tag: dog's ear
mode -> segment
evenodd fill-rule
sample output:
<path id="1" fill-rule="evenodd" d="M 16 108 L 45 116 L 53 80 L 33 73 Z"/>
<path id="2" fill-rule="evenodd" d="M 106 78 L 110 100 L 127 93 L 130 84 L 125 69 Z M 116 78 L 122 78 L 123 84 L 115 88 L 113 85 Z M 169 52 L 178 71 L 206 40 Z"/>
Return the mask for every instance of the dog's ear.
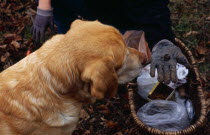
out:
<path id="1" fill-rule="evenodd" d="M 117 75 L 115 71 L 114 64 L 111 58 L 102 58 L 93 61 L 87 66 L 85 68 L 82 74 L 82 80 L 86 82 L 86 83 L 90 83 L 91 95 L 97 98 L 97 99 L 101 99 L 105 97 L 106 96 L 110 97 L 114 97 L 117 91 L 118 84 L 118 80 Z"/>
<path id="2" fill-rule="evenodd" d="M 128 32 L 127 30 L 123 36 L 124 39 L 126 44 L 128 45 L 126 46 L 137 49 L 141 54 L 142 52 L 142 57 L 144 61 L 143 61 L 142 65 L 143 63 L 144 65 L 150 61 L 151 57 L 151 52 L 149 48 L 148 43 L 146 40 L 144 31 L 129 30 Z"/>

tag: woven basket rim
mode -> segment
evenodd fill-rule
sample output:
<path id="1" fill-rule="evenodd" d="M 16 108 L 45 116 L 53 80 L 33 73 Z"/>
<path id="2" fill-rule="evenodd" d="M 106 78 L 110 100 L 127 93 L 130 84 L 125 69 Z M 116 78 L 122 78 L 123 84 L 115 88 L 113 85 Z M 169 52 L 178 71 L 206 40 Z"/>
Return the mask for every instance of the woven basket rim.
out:
<path id="1" fill-rule="evenodd" d="M 128 95 L 130 108 L 131 110 L 132 116 L 137 125 L 139 125 L 140 128 L 152 134 L 163 135 L 186 135 L 194 133 L 197 130 L 195 129 L 201 128 L 204 124 L 206 120 L 207 111 L 205 103 L 204 92 L 202 86 L 200 75 L 197 66 L 197 64 L 194 58 L 192 53 L 189 49 L 182 41 L 177 38 L 175 38 L 175 40 L 177 44 L 181 49 L 183 51 L 188 55 L 190 64 L 191 64 L 193 71 L 195 72 L 196 80 L 198 83 L 197 89 L 201 107 L 200 114 L 200 115 L 196 122 L 187 128 L 183 130 L 177 131 L 162 131 L 158 129 L 150 127 L 146 125 L 139 119 L 135 110 L 134 97 L 134 89 L 136 88 L 137 84 L 135 83 L 128 83 L 127 87 L 129 96 Z"/>

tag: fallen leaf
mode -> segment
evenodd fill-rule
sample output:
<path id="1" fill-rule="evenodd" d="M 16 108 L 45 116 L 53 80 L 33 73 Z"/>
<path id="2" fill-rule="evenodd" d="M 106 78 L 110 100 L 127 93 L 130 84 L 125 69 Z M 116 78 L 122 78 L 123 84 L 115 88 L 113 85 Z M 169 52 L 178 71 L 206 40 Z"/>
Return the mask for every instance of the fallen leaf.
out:
<path id="1" fill-rule="evenodd" d="M 203 63 L 206 61 L 205 57 L 199 57 L 201 58 L 197 58 L 196 61 L 198 64 Z"/>
<path id="2" fill-rule="evenodd" d="M 100 122 L 100 125 L 104 125 L 105 122 Z"/>
<path id="3" fill-rule="evenodd" d="M 106 124 L 107 127 L 112 128 L 116 127 L 118 124 L 112 121 L 107 121 Z"/>
<path id="4" fill-rule="evenodd" d="M 36 14 L 36 11 L 34 9 L 30 8 L 29 7 L 29 11 L 35 14 Z"/>
<path id="5" fill-rule="evenodd" d="M 101 120 L 107 122 L 107 120 L 103 117 L 101 117 Z"/>
<path id="6" fill-rule="evenodd" d="M 6 60 L 3 67 L 4 70 L 8 68 L 9 67 L 15 63 L 9 58 L 7 59 Z"/>
<path id="7" fill-rule="evenodd" d="M 193 36 L 193 35 L 197 35 L 199 33 L 196 31 L 191 31 L 187 32 L 185 35 L 184 33 L 184 37 Z"/>
<path id="8" fill-rule="evenodd" d="M 200 41 L 197 47 L 197 48 L 202 47 L 202 48 L 206 48 L 207 42 L 203 40 L 204 41 Z"/>
<path id="9" fill-rule="evenodd" d="M 13 37 L 13 38 L 17 35 L 15 34 L 7 33 L 2 36 L 5 38 L 9 38 Z"/>
<path id="10" fill-rule="evenodd" d="M 4 34 L 3 37 L 5 38 L 4 41 L 5 44 L 9 44 L 13 41 L 16 34 Z"/>
<path id="11" fill-rule="evenodd" d="M 6 43 L 5 45 L 1 45 L 0 48 L 5 49 L 7 47 Z"/>
<path id="12" fill-rule="evenodd" d="M 90 130 L 86 130 L 83 135 L 89 135 L 91 133 Z"/>
<path id="13" fill-rule="evenodd" d="M 14 38 L 15 41 L 21 41 L 22 39 L 22 37 L 18 35 L 17 34 Z"/>
<path id="14" fill-rule="evenodd" d="M 210 107 L 210 99 L 209 97 L 206 101 L 207 108 L 208 107 Z"/>
<path id="15" fill-rule="evenodd" d="M 208 51 L 208 49 L 203 47 L 200 47 L 196 49 L 197 53 L 200 55 L 205 55 Z"/>
<path id="16" fill-rule="evenodd" d="M 102 104 L 96 107 L 99 111 L 101 113 L 106 114 L 104 115 L 109 115 L 110 114 L 110 110 L 108 109 L 107 105 Z"/>
<path id="17" fill-rule="evenodd" d="M 92 106 L 91 106 L 87 107 L 87 108 L 89 112 L 89 113 L 93 113 L 94 111 Z"/>
<path id="18" fill-rule="evenodd" d="M 210 94 L 206 91 L 204 91 L 204 96 L 207 100 L 208 97 L 208 94 Z M 209 98 L 210 98 L 210 97 L 209 96 Z"/>
<path id="19" fill-rule="evenodd" d="M 90 118 L 90 116 L 83 108 L 80 112 L 80 118 L 81 118 L 85 120 L 88 120 L 86 119 Z"/>
<path id="20" fill-rule="evenodd" d="M 135 129 L 136 128 L 132 128 L 128 130 L 127 134 L 132 134 L 133 131 L 134 133 Z M 138 135 L 142 135 L 144 134 L 140 134 Z"/>
<path id="21" fill-rule="evenodd" d="M 1 56 L 1 62 L 4 62 L 9 58 L 10 54 L 11 53 L 6 52 L 5 54 Z"/>
<path id="22" fill-rule="evenodd" d="M 99 112 L 104 114 L 105 115 L 109 115 L 110 113 L 110 111 L 108 109 L 106 110 L 99 111 Z"/>
<path id="23" fill-rule="evenodd" d="M 23 29 L 24 31 L 25 26 L 23 26 L 20 28 L 19 29 L 17 33 L 18 34 L 22 33 Z"/>
<path id="24" fill-rule="evenodd" d="M 92 118 L 89 122 L 91 123 L 97 120 L 95 119 L 97 118 Z"/>
<path id="25" fill-rule="evenodd" d="M 96 108 L 100 110 L 105 110 L 109 108 L 105 105 L 103 104 L 102 104 L 96 107 Z"/>
<path id="26" fill-rule="evenodd" d="M 13 40 L 11 43 L 16 49 L 20 48 L 20 43 L 18 43 L 18 42 Z"/>
<path id="27" fill-rule="evenodd" d="M 210 21 L 210 16 L 205 19 L 209 21 Z"/>

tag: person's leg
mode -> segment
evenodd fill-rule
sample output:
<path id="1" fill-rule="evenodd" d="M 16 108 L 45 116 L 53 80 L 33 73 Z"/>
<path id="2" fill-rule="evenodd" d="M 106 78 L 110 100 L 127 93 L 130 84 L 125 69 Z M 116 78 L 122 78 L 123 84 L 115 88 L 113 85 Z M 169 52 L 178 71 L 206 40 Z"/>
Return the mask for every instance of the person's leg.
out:
<path id="1" fill-rule="evenodd" d="M 54 21 L 57 27 L 57 33 L 60 34 L 65 34 L 70 28 L 70 24 L 66 23 L 68 22 L 62 22 L 64 21 L 54 19 Z"/>
<path id="2" fill-rule="evenodd" d="M 141 29 L 145 31 L 145 36 L 147 41 L 149 45 L 149 47 L 152 51 L 152 49 L 156 43 L 163 39 L 167 39 L 174 43 L 175 41 L 175 36 L 171 28 L 171 25 L 169 25 L 162 23 L 164 24 L 160 24 L 152 25 L 145 26 Z"/>
<path id="3" fill-rule="evenodd" d="M 124 9 L 124 10 L 126 17 L 126 22 L 122 22 L 120 23 L 119 21 L 119 25 L 125 23 L 129 28 L 127 29 L 132 30 L 143 30 L 145 33 L 146 39 L 149 43 L 150 49 L 159 41 L 163 39 L 167 39 L 173 42 L 175 37 L 173 32 L 172 31 L 171 27 L 170 12 L 168 5 L 169 1 L 167 0 L 133 0 L 135 1 L 124 0 L 124 7 L 128 7 Z"/>
<path id="4" fill-rule="evenodd" d="M 53 4 L 54 12 L 54 21 L 57 26 L 59 35 L 60 34 L 64 34 L 70 29 L 70 25 L 74 20 L 79 18 L 81 16 L 82 18 L 83 14 L 84 0 L 55 0 Z"/>

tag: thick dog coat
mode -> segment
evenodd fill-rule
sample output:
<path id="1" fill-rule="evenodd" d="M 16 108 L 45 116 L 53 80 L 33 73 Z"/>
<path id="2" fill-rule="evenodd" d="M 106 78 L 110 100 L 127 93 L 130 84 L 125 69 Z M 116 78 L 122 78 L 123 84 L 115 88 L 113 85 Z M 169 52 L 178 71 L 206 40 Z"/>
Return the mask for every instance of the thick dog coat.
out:
<path id="1" fill-rule="evenodd" d="M 126 83 L 139 75 L 143 55 L 134 49 L 127 48 L 121 35 L 118 30 L 110 26 L 102 24 L 97 21 L 85 21 L 77 20 L 72 23 L 71 28 L 65 35 L 56 35 L 44 43 L 42 47 L 23 59 L 19 62 L 0 73 L 0 135 L 70 135 L 76 127 L 82 105 L 88 103 L 93 103 L 97 99 L 101 99 L 105 97 L 112 97 L 116 94 L 118 83 Z"/>

